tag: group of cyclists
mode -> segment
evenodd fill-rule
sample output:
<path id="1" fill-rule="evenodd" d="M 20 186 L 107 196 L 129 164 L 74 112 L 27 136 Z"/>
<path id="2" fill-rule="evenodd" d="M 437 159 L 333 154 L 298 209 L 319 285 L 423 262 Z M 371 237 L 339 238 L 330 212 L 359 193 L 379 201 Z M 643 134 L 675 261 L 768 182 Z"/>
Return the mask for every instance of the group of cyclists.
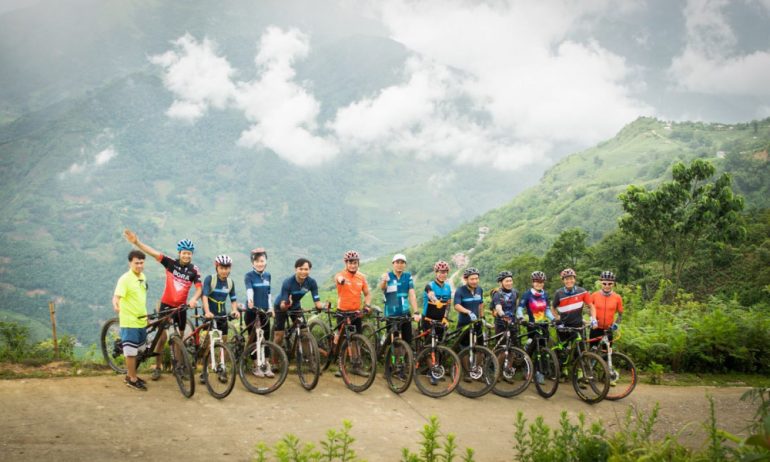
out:
<path id="1" fill-rule="evenodd" d="M 276 344 L 281 345 L 288 320 L 302 313 L 301 300 L 309 291 L 315 309 L 323 309 L 317 282 L 309 275 L 313 264 L 304 257 L 294 262 L 294 274 L 282 281 L 278 295 L 274 298 L 271 289 L 271 276 L 267 269 L 267 250 L 255 247 L 250 253 L 252 268 L 244 277 L 246 304 L 242 307 L 237 300 L 235 284 L 231 278 L 232 258 L 220 254 L 214 259 L 215 272 L 201 280 L 200 270 L 191 262 L 196 247 L 188 238 L 177 242 L 177 258 L 171 258 L 141 241 L 135 233 L 128 229 L 124 231 L 124 238 L 136 248 L 128 254 L 129 270 L 119 278 L 114 292 L 112 309 L 119 314 L 120 340 L 127 370 L 124 382 L 129 388 L 146 391 L 147 383 L 137 375 L 137 354 L 147 346 L 146 278 L 143 272 L 146 254 L 165 267 L 165 286 L 160 302 L 160 314 L 175 309 L 174 324 L 183 333 L 186 325 L 186 310 L 176 310 L 181 305 L 195 306 L 202 300 L 203 316 L 213 320 L 226 341 L 228 324 L 224 314 L 237 319 L 243 313 L 245 323 L 250 327 L 248 345 L 254 341 L 257 325 L 268 339 L 271 331 Z M 546 276 L 541 270 L 531 273 L 532 287 L 520 293 L 513 286 L 513 274 L 506 270 L 497 275 L 498 287 L 491 292 L 491 312 L 496 333 L 502 333 L 511 321 L 533 325 L 547 321 L 568 327 L 583 327 L 586 308 L 590 317 L 591 337 L 601 336 L 617 329 L 622 318 L 623 306 L 621 297 L 613 290 L 615 275 L 608 270 L 600 274 L 601 289 L 593 293 L 576 285 L 577 274 L 568 267 L 560 275 L 564 285 L 550 297 L 544 288 Z M 459 339 L 460 345 L 468 347 L 471 331 L 480 337 L 485 310 L 479 271 L 471 266 L 462 272 L 463 284 L 454 291 L 449 280 L 450 264 L 442 260 L 434 263 L 434 278 L 423 287 L 423 307 L 418 308 L 414 278 L 406 269 L 408 259 L 401 253 L 392 257 L 392 269 L 380 276 L 378 286 L 383 295 L 383 314 L 389 325 L 406 316 L 418 323 L 420 331 L 435 329 L 442 338 L 449 323 L 450 310 L 457 312 L 457 330 L 472 324 Z M 372 309 L 372 292 L 365 276 L 359 272 L 360 254 L 351 249 L 343 255 L 344 269 L 333 276 L 337 291 L 337 311 L 351 313 L 365 313 Z M 156 345 L 156 362 L 151 371 L 151 381 L 161 378 L 162 350 L 166 333 Z M 410 345 L 413 338 L 412 323 L 397 322 L 401 338 Z M 273 370 L 256 368 L 252 373 L 258 377 L 272 377 Z M 357 333 L 362 333 L 362 319 L 359 315 L 352 320 Z M 566 342 L 574 332 L 558 331 L 559 339 Z M 542 373 L 536 372 L 534 381 L 543 381 Z"/>

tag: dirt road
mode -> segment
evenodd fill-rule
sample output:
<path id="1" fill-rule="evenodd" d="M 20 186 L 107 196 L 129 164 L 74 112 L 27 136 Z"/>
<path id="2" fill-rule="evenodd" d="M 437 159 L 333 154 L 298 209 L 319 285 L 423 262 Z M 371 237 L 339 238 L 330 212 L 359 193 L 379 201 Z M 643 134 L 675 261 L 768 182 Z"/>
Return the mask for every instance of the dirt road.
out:
<path id="1" fill-rule="evenodd" d="M 118 376 L 0 381 L 0 454 L 4 460 L 115 460 L 125 459 L 180 460 L 249 460 L 255 444 L 261 440 L 271 445 L 286 433 L 293 432 L 304 442 L 318 442 L 329 428 L 340 428 L 343 417 L 353 423 L 354 447 L 359 455 L 371 461 L 399 460 L 401 447 L 417 450 L 418 434 L 430 415 L 438 415 L 444 432 L 456 433 L 460 448 L 473 447 L 480 461 L 510 460 L 512 456 L 513 424 L 517 410 L 521 410 L 530 421 L 541 414 L 550 425 L 556 423 L 563 408 L 573 417 L 582 411 L 590 422 L 601 418 L 611 433 L 617 430 L 629 405 L 648 411 L 658 401 L 661 407 L 658 431 L 682 431 L 681 438 L 687 445 L 698 446 L 703 440 L 701 425 L 708 416 L 707 393 L 715 397 L 720 427 L 739 434 L 752 412 L 751 406 L 738 400 L 746 388 L 676 387 L 640 385 L 631 396 L 620 402 L 603 402 L 593 406 L 582 403 L 565 383 L 551 400 L 540 399 L 532 387 L 519 397 L 506 399 L 491 395 L 474 400 L 454 394 L 438 400 L 423 396 L 414 386 L 401 396 L 388 391 L 381 376 L 368 391 L 358 394 L 348 391 L 340 381 L 327 373 L 313 392 L 306 392 L 299 386 L 296 376 L 289 376 L 283 387 L 271 396 L 250 395 L 238 382 L 232 394 L 223 401 L 214 400 L 202 386 L 191 399 L 183 399 L 172 377 L 166 374 L 159 382 L 149 382 L 149 392 L 140 392 L 126 388 Z"/>

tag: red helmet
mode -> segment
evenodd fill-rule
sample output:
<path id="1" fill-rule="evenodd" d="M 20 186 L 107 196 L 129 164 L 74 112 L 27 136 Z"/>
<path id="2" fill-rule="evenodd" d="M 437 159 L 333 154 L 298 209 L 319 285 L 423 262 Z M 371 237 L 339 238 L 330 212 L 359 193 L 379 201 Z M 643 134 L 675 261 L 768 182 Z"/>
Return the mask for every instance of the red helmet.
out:
<path id="1" fill-rule="evenodd" d="M 564 279 L 568 277 L 576 277 L 576 273 L 574 269 L 570 268 L 568 268 L 563 270 L 560 274 L 561 279 Z"/>
<path id="2" fill-rule="evenodd" d="M 440 260 L 435 263 L 433 268 L 435 273 L 436 272 L 443 271 L 447 271 L 451 270 L 449 265 L 446 261 Z"/>
<path id="3" fill-rule="evenodd" d="M 251 250 L 250 255 L 251 261 L 254 262 L 258 257 L 264 255 L 267 259 L 267 253 L 265 249 L 261 247 L 258 247 Z"/>
<path id="4" fill-rule="evenodd" d="M 354 250 L 350 250 L 346 252 L 345 253 L 343 259 L 345 261 L 358 261 L 360 260 L 360 256 L 358 252 Z"/>

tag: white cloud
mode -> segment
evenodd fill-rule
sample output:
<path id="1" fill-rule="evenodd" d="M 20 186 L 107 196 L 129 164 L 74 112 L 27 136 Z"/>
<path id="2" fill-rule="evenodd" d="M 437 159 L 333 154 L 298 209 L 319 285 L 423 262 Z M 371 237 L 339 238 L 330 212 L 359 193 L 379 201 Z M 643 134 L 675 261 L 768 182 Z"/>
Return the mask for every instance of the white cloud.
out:
<path id="1" fill-rule="evenodd" d="M 85 174 L 89 174 L 99 168 L 105 165 L 118 155 L 117 150 L 111 145 L 100 151 L 91 158 L 86 152 L 92 149 L 84 146 L 80 150 L 80 157 L 84 159 L 80 162 L 73 162 L 65 171 L 61 172 L 58 176 L 62 180 L 69 176 Z M 92 142 L 98 144 L 106 139 L 112 139 L 112 134 L 107 129 Z"/>
<path id="2" fill-rule="evenodd" d="M 94 161 L 94 165 L 101 166 L 106 164 L 115 157 L 117 156 L 117 152 L 115 150 L 113 146 L 108 147 L 108 148 L 101 151 L 95 156 Z"/>
<path id="3" fill-rule="evenodd" d="M 711 94 L 740 95 L 770 95 L 770 88 L 767 84 L 767 77 L 770 73 L 770 48 L 746 54 L 739 54 L 736 50 L 737 39 L 724 13 L 724 8 L 730 4 L 727 0 L 689 0 L 684 10 L 684 15 L 686 19 L 687 43 L 682 53 L 674 58 L 669 69 L 669 74 L 678 88 L 687 91 Z M 764 2 L 766 9 L 770 6 L 769 2 Z"/>

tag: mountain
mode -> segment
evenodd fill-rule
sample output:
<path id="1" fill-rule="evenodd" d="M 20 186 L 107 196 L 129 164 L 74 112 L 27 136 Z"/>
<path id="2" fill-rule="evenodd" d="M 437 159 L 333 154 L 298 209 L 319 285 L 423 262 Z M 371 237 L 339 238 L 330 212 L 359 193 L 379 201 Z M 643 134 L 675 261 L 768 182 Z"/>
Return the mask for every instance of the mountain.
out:
<path id="1" fill-rule="evenodd" d="M 586 231 L 592 243 L 616 228 L 622 209 L 617 197 L 629 184 L 651 187 L 671 177 L 671 167 L 674 162 L 703 158 L 712 161 L 719 170 L 731 173 L 734 180 L 734 189 L 745 196 L 747 209 L 770 207 L 770 163 L 767 158 L 770 147 L 770 119 L 733 125 L 686 122 L 673 123 L 650 118 L 641 118 L 622 129 L 615 137 L 587 150 L 568 156 L 548 170 L 536 185 L 531 187 L 503 206 L 485 213 L 441 237 L 401 250 L 408 256 L 410 269 L 421 282 L 431 278 L 433 263 L 439 259 L 449 260 L 457 271 L 466 265 L 480 268 L 484 287 L 494 287 L 496 274 L 515 256 L 527 253 L 543 255 L 562 231 L 577 227 Z M 361 267 L 367 274 L 378 275 L 390 266 L 390 259 L 384 257 Z"/>

